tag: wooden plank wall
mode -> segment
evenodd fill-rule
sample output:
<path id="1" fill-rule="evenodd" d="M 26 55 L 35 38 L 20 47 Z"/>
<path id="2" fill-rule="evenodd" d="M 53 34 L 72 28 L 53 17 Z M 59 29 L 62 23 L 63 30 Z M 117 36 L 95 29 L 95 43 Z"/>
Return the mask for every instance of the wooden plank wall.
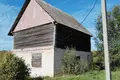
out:
<path id="1" fill-rule="evenodd" d="M 63 25 L 58 24 L 56 28 L 56 45 L 54 45 L 58 48 L 66 49 L 67 47 L 72 48 L 76 48 L 76 50 L 81 51 L 83 51 L 90 52 L 91 48 L 90 36 L 88 35 L 73 29 Z M 71 36 L 70 36 L 67 38 L 66 38 L 68 35 L 71 35 Z M 72 32 L 73 34 L 72 35 L 71 34 Z"/>
<path id="2" fill-rule="evenodd" d="M 19 49 L 28 48 L 35 47 L 48 46 L 53 44 L 53 40 L 54 26 L 53 24 L 48 24 L 40 26 L 39 26 L 27 29 L 20 31 L 14 33 L 14 49 Z"/>

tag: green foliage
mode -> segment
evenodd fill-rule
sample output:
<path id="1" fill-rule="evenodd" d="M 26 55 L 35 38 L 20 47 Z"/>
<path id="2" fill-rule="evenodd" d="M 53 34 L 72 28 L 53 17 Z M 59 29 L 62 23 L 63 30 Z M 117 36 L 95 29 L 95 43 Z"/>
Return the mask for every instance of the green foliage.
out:
<path id="1" fill-rule="evenodd" d="M 120 68 L 120 54 L 114 54 L 116 55 L 112 55 L 111 58 L 111 63 L 110 61 L 111 65 L 111 69 L 113 70 L 117 70 L 116 69 Z"/>
<path id="2" fill-rule="evenodd" d="M 11 53 L 7 51 L 0 51 L 0 64 L 3 62 L 6 54 Z"/>
<path id="3" fill-rule="evenodd" d="M 103 70 L 104 68 L 104 56 L 103 52 L 99 51 L 94 51 L 92 52 L 93 56 L 92 69 L 95 70 Z"/>
<path id="4" fill-rule="evenodd" d="M 118 5 L 119 6 L 114 6 L 114 8 L 106 14 L 109 14 L 107 15 L 108 25 L 108 36 L 109 50 L 110 54 L 111 66 L 112 70 L 113 70 L 118 67 L 120 67 L 120 54 L 119 56 L 120 52 L 120 6 Z M 95 39 L 96 45 L 98 51 L 101 51 L 102 55 L 98 55 L 98 56 L 99 57 L 95 56 L 100 59 L 100 56 L 103 57 L 103 49 L 104 51 L 103 44 L 103 38 L 102 23 L 102 19 L 101 15 L 99 15 L 96 21 L 96 29 L 97 33 L 95 34 L 97 34 Z M 102 61 L 104 60 L 100 60 L 100 62 L 98 60 L 98 64 L 101 63 L 103 63 Z"/>
<path id="5" fill-rule="evenodd" d="M 120 6 L 114 6 L 113 10 L 108 12 L 107 18 L 108 22 L 108 35 L 109 47 L 113 52 L 114 48 L 120 47 L 119 46 L 115 46 L 117 42 L 118 43 L 120 42 L 118 42 L 120 39 L 120 35 L 119 37 L 120 33 L 119 31 L 120 29 Z M 98 51 L 102 50 L 103 52 L 103 36 L 102 23 L 102 19 L 101 15 L 99 15 L 96 21 L 96 32 L 97 30 L 96 35 L 97 33 L 96 37 L 95 42 L 96 40 L 96 45 L 98 49 Z"/>
<path id="6" fill-rule="evenodd" d="M 26 76 L 29 76 L 29 68 L 25 65 L 24 60 L 23 60 L 20 58 L 16 57 L 10 53 L 6 53 L 5 56 L 4 61 L 1 63 L 0 68 L 0 80 L 24 80 Z"/>
<path id="7" fill-rule="evenodd" d="M 88 63 L 84 60 L 85 61 L 78 59 L 76 59 L 76 53 L 75 49 L 70 49 L 72 50 L 67 49 L 69 50 L 66 50 L 64 57 L 62 60 L 62 66 L 63 64 L 62 70 L 64 74 L 72 74 L 76 75 L 81 74 L 87 71 L 88 69 Z"/>

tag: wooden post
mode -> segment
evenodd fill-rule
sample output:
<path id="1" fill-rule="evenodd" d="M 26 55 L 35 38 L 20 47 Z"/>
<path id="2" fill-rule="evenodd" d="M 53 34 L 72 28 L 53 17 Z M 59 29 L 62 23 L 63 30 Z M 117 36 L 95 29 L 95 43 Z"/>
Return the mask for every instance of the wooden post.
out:
<path id="1" fill-rule="evenodd" d="M 105 62 L 105 66 L 106 76 L 106 80 L 112 80 L 111 77 L 110 63 L 109 56 L 108 42 L 107 28 L 107 14 L 106 9 L 107 11 L 106 6 L 106 0 L 102 0 L 101 5 L 102 3 L 101 7 L 102 5 L 102 17 L 103 31 L 103 36 L 104 46 L 104 50 Z"/>

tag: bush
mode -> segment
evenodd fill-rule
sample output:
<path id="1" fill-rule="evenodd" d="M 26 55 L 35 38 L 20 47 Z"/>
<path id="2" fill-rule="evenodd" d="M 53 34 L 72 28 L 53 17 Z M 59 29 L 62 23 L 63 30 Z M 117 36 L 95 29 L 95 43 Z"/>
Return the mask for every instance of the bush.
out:
<path id="1" fill-rule="evenodd" d="M 5 55 L 11 53 L 7 51 L 0 51 L 0 65 L 4 60 Z"/>
<path id="2" fill-rule="evenodd" d="M 88 69 L 88 65 L 86 64 L 89 64 L 85 61 L 78 59 L 76 59 L 76 54 L 74 53 L 76 53 L 75 49 L 71 49 L 71 50 L 68 49 L 65 53 L 63 60 L 62 58 L 62 63 L 63 67 L 62 68 L 62 72 L 65 74 L 72 74 L 76 75 L 81 74 L 87 71 Z"/>
<path id="3" fill-rule="evenodd" d="M 93 51 L 92 54 L 93 52 L 93 56 L 92 69 L 95 70 L 104 70 L 105 69 L 105 65 L 104 61 L 105 63 L 104 58 L 104 53 L 101 51 Z M 115 70 L 120 68 L 120 54 L 110 54 L 110 64 L 111 70 Z"/>
<path id="4" fill-rule="evenodd" d="M 29 68 L 25 65 L 24 60 L 23 60 L 20 58 L 16 57 L 13 55 L 9 53 L 8 55 L 8 52 L 5 56 L 4 61 L 1 63 L 0 68 L 0 80 L 24 80 L 26 76 L 29 76 Z"/>
<path id="5" fill-rule="evenodd" d="M 103 70 L 104 68 L 104 53 L 100 51 L 94 51 L 92 52 L 93 56 L 92 67 L 93 70 Z"/>
<path id="6" fill-rule="evenodd" d="M 110 57 L 110 62 L 111 70 L 116 70 L 120 68 L 120 54 L 115 54 Z"/>

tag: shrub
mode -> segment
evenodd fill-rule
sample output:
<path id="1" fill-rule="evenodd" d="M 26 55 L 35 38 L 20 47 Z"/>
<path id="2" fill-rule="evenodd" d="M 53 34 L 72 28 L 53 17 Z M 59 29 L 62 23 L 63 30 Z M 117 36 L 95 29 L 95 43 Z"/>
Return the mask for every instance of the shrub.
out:
<path id="1" fill-rule="evenodd" d="M 111 70 L 116 70 L 120 68 L 120 54 L 115 54 L 110 57 L 110 62 Z"/>
<path id="2" fill-rule="evenodd" d="M 11 53 L 7 51 L 0 51 L 0 65 L 4 60 L 4 58 L 7 53 Z"/>
<path id="3" fill-rule="evenodd" d="M 103 70 L 104 68 L 104 56 L 103 52 L 99 51 L 94 51 L 92 52 L 93 56 L 92 67 L 93 70 Z"/>
<path id="4" fill-rule="evenodd" d="M 76 75 L 81 74 L 87 71 L 88 69 L 88 64 L 87 66 L 88 63 L 84 60 L 85 61 L 78 59 L 76 59 L 76 53 L 75 49 L 70 49 L 72 50 L 67 49 L 69 50 L 66 50 L 64 57 L 62 60 L 62 66 L 63 64 L 62 70 L 64 74 L 72 74 Z"/>
<path id="5" fill-rule="evenodd" d="M 105 65 L 104 61 L 105 63 L 104 58 L 104 53 L 101 51 L 93 51 L 92 54 L 93 52 L 93 56 L 92 69 L 95 70 L 104 70 L 105 68 L 105 66 L 103 65 Z M 115 70 L 120 68 L 120 54 L 110 54 L 110 64 L 111 70 Z"/>
<path id="6" fill-rule="evenodd" d="M 8 55 L 8 52 L 5 56 L 4 61 L 1 63 L 0 68 L 0 80 L 24 80 L 26 76 L 29 76 L 29 68 L 25 65 L 24 60 L 23 60 L 20 58 L 16 57 L 13 55 L 9 53 Z"/>

